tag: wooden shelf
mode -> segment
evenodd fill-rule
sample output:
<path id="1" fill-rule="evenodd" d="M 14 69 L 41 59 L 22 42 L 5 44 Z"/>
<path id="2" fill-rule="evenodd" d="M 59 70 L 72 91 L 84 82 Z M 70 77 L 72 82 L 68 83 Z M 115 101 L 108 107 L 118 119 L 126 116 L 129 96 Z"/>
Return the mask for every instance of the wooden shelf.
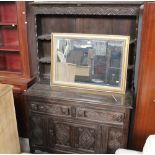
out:
<path id="1" fill-rule="evenodd" d="M 37 37 L 39 40 L 46 40 L 50 41 L 51 39 L 51 34 L 44 34 L 46 35 L 41 35 Z"/>
<path id="2" fill-rule="evenodd" d="M 49 40 L 50 42 L 51 38 L 51 34 L 46 34 L 42 35 L 38 35 L 40 36 L 36 37 L 40 40 Z M 135 38 L 136 39 L 131 39 L 130 42 L 130 44 L 136 43 L 137 39 Z"/>
<path id="3" fill-rule="evenodd" d="M 49 63 L 50 65 L 51 61 L 51 58 L 49 57 L 42 57 L 44 58 L 40 58 L 39 61 L 39 62 L 44 63 Z"/>
<path id="4" fill-rule="evenodd" d="M 19 46 L 0 46 L 0 52 L 2 51 L 5 52 L 3 51 L 8 52 L 20 52 Z"/>
<path id="5" fill-rule="evenodd" d="M 0 72 L 0 76 L 19 76 L 20 77 L 21 76 L 21 72 L 19 71 L 20 72 L 14 71 L 5 71 L 1 70 Z"/>
<path id="6" fill-rule="evenodd" d="M 17 23 L 4 22 L 0 22 L 0 26 L 10 26 L 14 27 L 17 26 Z"/>

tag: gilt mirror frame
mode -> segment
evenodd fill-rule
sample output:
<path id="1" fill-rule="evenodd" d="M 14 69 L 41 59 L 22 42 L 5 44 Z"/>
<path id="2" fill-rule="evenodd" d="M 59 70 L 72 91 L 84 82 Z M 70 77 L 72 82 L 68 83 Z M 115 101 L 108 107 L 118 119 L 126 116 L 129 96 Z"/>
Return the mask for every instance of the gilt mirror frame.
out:
<path id="1" fill-rule="evenodd" d="M 52 33 L 51 36 L 51 76 L 50 85 L 53 87 L 73 88 L 83 90 L 97 92 L 112 92 L 116 93 L 125 94 L 126 88 L 127 70 L 128 64 L 128 60 L 129 42 L 130 38 L 129 36 L 117 35 L 108 35 L 92 34 L 88 34 L 70 33 Z M 56 77 L 56 72 L 57 66 L 56 68 L 57 58 L 57 41 L 61 39 L 75 39 L 92 41 L 96 40 L 103 41 L 123 41 L 121 62 L 121 66 L 120 82 L 119 86 L 103 85 L 96 84 L 80 83 L 70 82 L 66 82 L 61 80 L 57 80 Z"/>

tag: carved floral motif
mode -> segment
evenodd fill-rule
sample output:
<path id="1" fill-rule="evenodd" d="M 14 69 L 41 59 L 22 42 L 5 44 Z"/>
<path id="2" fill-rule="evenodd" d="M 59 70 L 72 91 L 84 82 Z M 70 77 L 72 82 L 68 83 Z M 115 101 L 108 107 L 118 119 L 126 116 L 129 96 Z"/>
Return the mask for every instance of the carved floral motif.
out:
<path id="1" fill-rule="evenodd" d="M 66 146 L 70 145 L 69 138 L 70 140 L 70 133 L 69 135 L 70 131 L 69 132 L 70 128 L 69 126 L 65 124 L 61 124 L 57 123 L 56 126 L 56 144 L 64 145 L 68 145 Z"/>
<path id="2" fill-rule="evenodd" d="M 87 149 L 90 150 L 94 150 L 95 142 L 95 130 L 94 129 L 86 128 L 80 128 L 78 129 L 79 137 L 79 148 Z"/>
<path id="3" fill-rule="evenodd" d="M 121 130 L 113 128 L 111 130 L 110 128 L 109 134 L 108 147 L 108 151 L 109 149 L 110 153 L 114 153 L 116 150 L 117 149 L 121 147 L 122 143 L 122 139 L 123 135 Z"/>

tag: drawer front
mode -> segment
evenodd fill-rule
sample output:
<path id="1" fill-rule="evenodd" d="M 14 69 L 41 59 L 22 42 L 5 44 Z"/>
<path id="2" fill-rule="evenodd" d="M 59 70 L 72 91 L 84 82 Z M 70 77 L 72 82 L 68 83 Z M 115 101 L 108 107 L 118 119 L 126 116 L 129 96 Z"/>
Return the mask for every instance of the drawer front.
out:
<path id="1" fill-rule="evenodd" d="M 107 111 L 96 110 L 84 108 L 78 107 L 76 110 L 76 118 L 80 119 L 94 121 L 98 122 L 117 123 L 123 123 L 124 119 L 124 113 L 115 112 Z"/>
<path id="2" fill-rule="evenodd" d="M 40 112 L 52 115 L 59 116 L 65 116 L 72 117 L 83 120 L 93 121 L 101 123 L 114 123 L 118 124 L 118 123 L 122 125 L 125 118 L 125 114 L 122 112 L 115 112 L 103 110 L 96 110 L 88 108 L 82 107 L 71 106 L 63 105 L 59 105 L 55 103 L 56 104 L 44 104 L 37 102 L 31 102 L 30 107 L 31 110 L 33 111 Z"/>
<path id="3" fill-rule="evenodd" d="M 53 115 L 60 116 L 71 116 L 71 108 L 70 106 L 66 106 L 54 104 L 50 105 L 45 104 L 41 104 L 37 102 L 31 102 L 30 107 L 31 110 L 34 111 L 46 113 Z"/>

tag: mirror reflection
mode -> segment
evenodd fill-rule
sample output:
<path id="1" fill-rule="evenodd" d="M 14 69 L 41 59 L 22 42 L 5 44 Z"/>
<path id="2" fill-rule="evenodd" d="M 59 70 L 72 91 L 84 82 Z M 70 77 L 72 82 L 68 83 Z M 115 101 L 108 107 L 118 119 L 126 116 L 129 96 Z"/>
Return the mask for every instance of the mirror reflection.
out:
<path id="1" fill-rule="evenodd" d="M 106 40 L 108 39 L 93 39 L 62 37 L 56 37 L 55 43 L 56 55 L 56 63 L 55 80 L 58 81 L 73 83 L 102 85 L 107 86 L 120 87 L 121 79 L 121 74 L 123 49 L 125 41 L 121 40 L 112 39 Z"/>

